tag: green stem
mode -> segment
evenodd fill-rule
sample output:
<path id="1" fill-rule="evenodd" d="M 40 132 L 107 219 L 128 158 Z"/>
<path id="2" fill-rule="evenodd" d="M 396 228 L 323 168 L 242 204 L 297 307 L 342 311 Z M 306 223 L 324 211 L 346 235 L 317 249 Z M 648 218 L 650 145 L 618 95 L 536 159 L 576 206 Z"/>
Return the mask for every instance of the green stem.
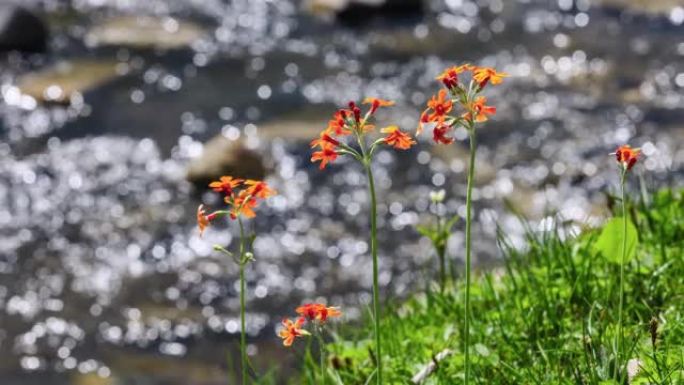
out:
<path id="1" fill-rule="evenodd" d="M 472 193 L 475 168 L 476 146 L 476 135 L 472 125 L 469 130 L 470 136 L 470 155 L 467 182 L 466 211 L 466 223 L 465 234 L 466 250 L 465 273 L 466 282 L 465 295 L 464 328 L 465 385 L 468 385 L 470 381 L 470 320 L 471 310 L 470 297 L 471 275 L 471 251 L 472 239 L 471 235 L 472 215 Z"/>
<path id="2" fill-rule="evenodd" d="M 627 170 L 625 169 L 622 171 L 620 187 L 621 186 L 622 211 L 623 227 L 623 234 L 621 256 L 620 267 L 619 290 L 618 328 L 616 350 L 615 378 L 618 382 L 621 375 L 621 361 L 623 358 L 623 346 L 624 342 L 623 317 L 624 291 L 624 268 L 626 256 L 627 238 L 627 221 L 626 212 L 625 189 L 625 179 Z"/>
<path id="3" fill-rule="evenodd" d="M 318 340 L 319 348 L 320 371 L 321 385 L 325 385 L 326 381 L 325 358 L 325 354 L 324 343 L 321 325 L 316 327 L 317 332 L 316 332 Z"/>
<path id="4" fill-rule="evenodd" d="M 246 342 L 246 327 L 245 314 L 246 310 L 245 299 L 246 286 L 245 277 L 245 267 L 246 263 L 245 258 L 246 250 L 244 228 L 243 224 L 240 218 L 238 216 L 238 221 L 240 228 L 240 262 L 239 266 L 240 270 L 240 307 L 241 329 L 240 345 L 241 355 L 241 368 L 242 372 L 241 381 L 242 385 L 247 384 L 247 365 Z"/>
<path id="5" fill-rule="evenodd" d="M 380 339 L 380 312 L 379 295 L 378 272 L 377 239 L 377 227 L 376 218 L 377 214 L 376 205 L 376 198 L 373 174 L 371 168 L 370 159 L 366 159 L 365 166 L 368 178 L 369 186 L 369 193 L 371 200 L 371 251 L 373 262 L 373 308 L 375 343 L 377 366 L 376 384 L 380 385 L 383 383 L 382 378 L 382 357 Z"/>

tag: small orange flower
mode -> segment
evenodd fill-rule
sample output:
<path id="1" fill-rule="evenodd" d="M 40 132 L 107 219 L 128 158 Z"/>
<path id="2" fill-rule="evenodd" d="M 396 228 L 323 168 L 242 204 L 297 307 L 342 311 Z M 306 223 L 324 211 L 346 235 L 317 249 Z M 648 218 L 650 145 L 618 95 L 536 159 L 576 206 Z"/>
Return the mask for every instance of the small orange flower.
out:
<path id="1" fill-rule="evenodd" d="M 375 113 L 379 107 L 386 107 L 394 105 L 394 102 L 392 101 L 382 99 L 378 98 L 368 97 L 364 99 L 363 104 L 371 104 L 370 112 L 369 112 L 371 115 Z"/>
<path id="2" fill-rule="evenodd" d="M 349 135 L 353 132 L 346 127 L 347 110 L 338 110 L 333 117 L 329 122 L 325 132 L 329 134 L 333 134 L 339 136 L 344 136 Z"/>
<path id="3" fill-rule="evenodd" d="M 429 115 L 428 119 L 433 122 L 436 118 L 446 116 L 452 109 L 453 105 L 453 101 L 449 98 L 447 98 L 447 92 L 445 89 L 441 89 L 437 96 L 433 96 L 429 102 L 428 100 L 428 108 L 433 110 L 433 113 Z"/>
<path id="4" fill-rule="evenodd" d="M 311 321 L 318 321 L 322 323 L 326 322 L 329 317 L 338 317 L 342 315 L 342 312 L 336 307 L 327 307 L 323 304 L 315 303 L 311 303 L 300 306 L 296 309 L 296 313 L 307 319 Z"/>
<path id="5" fill-rule="evenodd" d="M 276 194 L 276 191 L 269 187 L 265 182 L 261 181 L 254 180 L 248 179 L 243 183 L 247 186 L 246 190 L 246 194 L 251 196 L 255 198 L 265 199 Z"/>
<path id="6" fill-rule="evenodd" d="M 616 156 L 616 159 L 619 165 L 623 167 L 624 169 L 629 170 L 635 165 L 639 158 L 641 154 L 641 150 L 637 148 L 632 148 L 628 145 L 622 145 L 615 151 L 617 152 L 610 154 Z"/>
<path id="7" fill-rule="evenodd" d="M 473 68 L 470 64 L 464 64 L 457 67 L 456 66 L 448 68 L 441 73 L 436 79 L 442 82 L 446 88 L 450 89 L 458 85 L 458 75 L 464 72 Z"/>
<path id="8" fill-rule="evenodd" d="M 200 237 L 202 237 L 205 230 L 209 225 L 212 220 L 216 218 L 217 214 L 214 213 L 207 215 L 203 205 L 199 205 L 197 212 L 197 221 L 200 232 Z"/>
<path id="9" fill-rule="evenodd" d="M 405 150 L 410 148 L 414 144 L 416 143 L 409 135 L 401 131 L 398 127 L 393 125 L 382 129 L 381 132 L 388 135 L 384 138 L 385 143 L 397 149 Z"/>
<path id="10" fill-rule="evenodd" d="M 453 109 L 453 101 L 449 98 L 447 98 L 447 92 L 445 89 L 441 89 L 436 96 L 433 96 L 428 102 L 428 108 L 422 113 L 416 135 L 422 134 L 423 126 L 428 123 L 434 123 L 441 124 L 447 115 Z M 429 113 L 431 109 L 433 113 Z"/>
<path id="11" fill-rule="evenodd" d="M 454 142 L 453 138 L 446 136 L 450 128 L 451 127 L 446 124 L 441 123 L 434 127 L 433 132 L 433 141 L 437 143 L 450 144 Z"/>
<path id="12" fill-rule="evenodd" d="M 250 196 L 247 190 L 244 190 L 239 193 L 237 197 L 226 197 L 226 203 L 231 204 L 230 215 L 231 219 L 236 219 L 240 216 L 243 216 L 247 218 L 254 218 L 256 215 L 254 211 L 257 205 L 257 200 L 254 196 Z"/>
<path id="13" fill-rule="evenodd" d="M 219 181 L 210 182 L 209 187 L 211 188 L 216 192 L 222 192 L 226 195 L 230 195 L 233 193 L 233 189 L 239 186 L 244 180 L 235 178 L 229 176 L 222 176 Z"/>
<path id="14" fill-rule="evenodd" d="M 340 142 L 334 138 L 329 135 L 326 131 L 322 131 L 319 138 L 313 140 L 310 144 L 311 148 L 317 147 L 317 146 L 322 148 L 329 147 L 335 147 L 339 146 Z"/>
<path id="15" fill-rule="evenodd" d="M 497 85 L 502 83 L 504 77 L 508 77 L 508 74 L 500 72 L 496 72 L 496 70 L 492 68 L 484 67 L 479 67 L 474 69 L 473 79 L 479 83 L 479 87 L 484 88 L 489 82 L 493 85 Z"/>
<path id="16" fill-rule="evenodd" d="M 324 147 L 319 151 L 313 153 L 311 159 L 312 162 L 321 161 L 320 168 L 321 170 L 325 168 L 328 163 L 336 160 L 339 154 L 335 151 L 333 147 L 329 146 L 330 147 Z"/>
<path id="17" fill-rule="evenodd" d="M 283 328 L 278 332 L 279 337 L 283 339 L 283 345 L 287 347 L 291 346 L 294 342 L 295 338 L 309 335 L 311 334 L 302 328 L 305 322 L 305 317 L 300 317 L 295 321 L 286 318 L 282 322 Z"/>
<path id="18" fill-rule="evenodd" d="M 496 113 L 496 107 L 490 106 L 485 105 L 486 101 L 486 97 L 480 96 L 475 99 L 475 100 L 470 107 L 471 110 L 475 115 L 475 121 L 479 123 L 483 122 L 488 120 L 487 115 L 492 115 Z M 464 113 L 464 119 L 471 120 L 471 112 Z"/>

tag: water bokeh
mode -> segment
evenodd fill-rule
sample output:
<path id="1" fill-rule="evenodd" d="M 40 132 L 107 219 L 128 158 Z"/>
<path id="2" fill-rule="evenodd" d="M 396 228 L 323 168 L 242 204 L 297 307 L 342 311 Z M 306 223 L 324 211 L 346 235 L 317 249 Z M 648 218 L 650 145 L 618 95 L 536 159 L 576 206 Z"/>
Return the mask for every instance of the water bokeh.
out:
<path id="1" fill-rule="evenodd" d="M 496 243 L 496 232 L 504 232 L 514 246 L 524 247 L 524 233 L 517 211 L 538 231 L 562 225 L 571 233 L 601 222 L 619 176 L 608 154 L 623 141 L 642 148 L 646 158 L 637 171 L 645 189 L 682 185 L 684 173 L 684 8 L 672 1 L 644 7 L 640 1 L 538 0 L 425 0 L 420 13 L 376 13 L 344 19 L 327 1 L 212 0 L 208 1 L 32 0 L 17 2 L 43 17 L 50 27 L 49 50 L 42 54 L 7 53 L 0 56 L 0 351 L 0 381 L 4 384 L 179 383 L 225 383 L 226 353 L 235 355 L 239 328 L 237 267 L 211 247 L 215 243 L 234 247 L 236 229 L 227 224 L 210 228 L 200 240 L 194 213 L 199 202 L 220 203 L 217 196 L 187 179 L 188 167 L 203 156 L 204 144 L 218 137 L 243 145 L 261 158 L 269 181 L 280 193 L 265 204 L 251 225 L 258 234 L 255 244 L 256 261 L 248 270 L 250 355 L 259 355 L 268 366 L 281 360 L 274 326 L 300 302 L 316 299 L 345 307 L 348 323 L 364 315 L 370 300 L 371 278 L 366 211 L 368 200 L 362 168 L 342 159 L 323 173 L 311 162 L 308 141 L 338 106 L 370 95 L 395 100 L 398 106 L 379 113 L 379 120 L 413 130 L 425 102 L 440 86 L 434 79 L 443 68 L 466 61 L 495 67 L 512 75 L 502 85 L 485 92 L 499 112 L 479 133 L 478 176 L 474 193 L 477 220 L 475 250 L 478 268 L 496 266 L 501 256 Z M 427 136 L 407 152 L 380 151 L 374 168 L 379 191 L 380 283 L 398 299 L 425 285 L 436 269 L 429 242 L 418 235 L 414 226 L 431 221 L 435 209 L 465 217 L 466 132 L 456 132 L 456 146 L 434 147 Z M 461 221 L 449 243 L 449 253 L 458 272 L 464 254 Z M 448 192 L 443 208 L 431 206 L 428 192 L 442 188 Z M 145 34 L 132 27 L 141 23 Z"/>

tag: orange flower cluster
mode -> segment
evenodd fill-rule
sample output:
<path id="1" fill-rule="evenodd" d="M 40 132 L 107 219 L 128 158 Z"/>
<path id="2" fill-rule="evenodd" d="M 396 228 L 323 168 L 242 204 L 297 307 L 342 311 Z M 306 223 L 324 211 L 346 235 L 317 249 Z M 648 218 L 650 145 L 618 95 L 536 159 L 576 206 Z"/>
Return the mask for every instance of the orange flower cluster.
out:
<path id="1" fill-rule="evenodd" d="M 222 215 L 228 214 L 230 218 L 234 220 L 241 216 L 248 218 L 252 218 L 256 215 L 254 210 L 258 205 L 260 199 L 265 199 L 276 194 L 276 191 L 269 187 L 265 182 L 251 179 L 244 180 L 227 176 L 223 176 L 217 181 L 210 182 L 209 187 L 214 191 L 223 194 L 225 203 L 229 205 L 229 209 L 226 211 L 219 210 L 207 215 L 203 205 L 199 206 L 197 212 L 197 221 L 201 236 L 212 220 Z"/>
<path id="2" fill-rule="evenodd" d="M 458 66 L 451 67 L 442 72 L 437 78 L 445 87 L 429 100 L 426 108 L 421 115 L 417 131 L 417 135 L 421 133 L 426 126 L 430 126 L 433 131 L 433 139 L 436 143 L 449 144 L 455 140 L 447 134 L 459 124 L 469 129 L 473 127 L 475 123 L 480 123 L 487 120 L 488 116 L 496 113 L 496 107 L 486 105 L 486 97 L 477 95 L 489 84 L 499 85 L 508 74 L 498 72 L 491 68 L 474 66 L 469 64 Z M 451 115 L 455 100 L 460 104 L 464 112 L 459 116 Z M 471 72 L 471 79 L 468 85 L 459 81 L 459 76 L 467 72 Z"/>
<path id="3" fill-rule="evenodd" d="M 314 322 L 320 325 L 325 324 L 329 317 L 338 317 L 342 315 L 342 312 L 336 307 L 327 307 L 326 305 L 318 303 L 311 303 L 300 306 L 296 309 L 296 313 L 300 315 L 294 322 L 287 318 L 282 321 L 283 328 L 278 332 L 278 336 L 283 339 L 283 346 L 291 346 L 295 339 L 296 338 L 310 335 L 310 333 L 303 328 L 307 321 Z"/>
<path id="4" fill-rule="evenodd" d="M 610 155 L 616 155 L 616 160 L 621 167 L 626 170 L 631 170 L 638 160 L 641 154 L 641 150 L 637 148 L 632 148 L 628 145 L 623 145 L 618 147 L 616 151 Z"/>
<path id="5" fill-rule="evenodd" d="M 380 107 L 391 107 L 395 102 L 377 98 L 367 98 L 362 102 L 371 106 L 363 116 L 361 110 L 354 101 L 348 103 L 348 109 L 341 109 L 335 112 L 327 127 L 321 132 L 319 138 L 314 139 L 311 143 L 311 148 L 318 148 L 311 156 L 311 162 L 320 162 L 320 169 L 324 169 L 328 163 L 334 162 L 340 155 L 351 153 L 348 146 L 340 141 L 340 138 L 354 134 L 359 137 L 374 130 L 375 126 L 369 123 L 370 119 Z M 404 150 L 410 148 L 415 142 L 411 137 L 396 126 L 390 126 L 380 130 L 385 135 L 381 142 L 395 148 Z"/>

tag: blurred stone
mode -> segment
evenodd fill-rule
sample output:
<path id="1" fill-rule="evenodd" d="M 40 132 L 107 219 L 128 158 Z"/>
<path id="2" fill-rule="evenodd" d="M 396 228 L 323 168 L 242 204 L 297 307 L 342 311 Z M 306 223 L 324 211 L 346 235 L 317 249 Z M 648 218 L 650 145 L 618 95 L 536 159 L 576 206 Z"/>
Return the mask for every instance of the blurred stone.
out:
<path id="1" fill-rule="evenodd" d="M 359 25 L 376 18 L 411 18 L 423 16 L 423 5 L 421 0 L 306 0 L 305 7 L 309 13 L 319 16 L 330 18 L 334 18 L 343 23 L 353 25 Z"/>
<path id="2" fill-rule="evenodd" d="M 116 78 L 116 63 L 107 61 L 80 60 L 63 61 L 34 73 L 29 73 L 19 78 L 17 83 L 22 93 L 29 95 L 39 101 L 57 103 L 68 103 L 76 93 L 82 94 Z"/>
<path id="3" fill-rule="evenodd" d="M 48 37 L 48 30 L 44 22 L 38 17 L 29 11 L 21 7 L 6 4 L 0 6 L 0 52 L 16 50 L 26 52 L 40 52 L 45 51 Z"/>
<path id="4" fill-rule="evenodd" d="M 241 141 L 234 141 L 227 138 L 222 135 L 218 135 L 207 142 L 204 146 L 203 152 L 201 156 L 195 159 L 189 164 L 187 174 L 187 179 L 194 184 L 200 187 L 205 188 L 211 181 L 216 180 L 223 175 L 229 175 L 242 178 L 262 179 L 266 175 L 266 170 L 260 155 L 253 151 L 246 148 Z"/>
<path id="5" fill-rule="evenodd" d="M 334 106 L 325 105 L 319 106 L 307 106 L 291 113 L 285 114 L 267 122 L 259 124 L 258 128 L 260 136 L 266 139 L 288 139 L 309 141 L 317 137 L 322 130 L 327 126 L 328 122 L 332 115 L 330 111 L 334 111 Z"/>
<path id="6" fill-rule="evenodd" d="M 120 16 L 105 21 L 91 30 L 86 36 L 86 44 L 93 46 L 125 46 L 143 48 L 176 49 L 189 46 L 197 40 L 205 36 L 205 30 L 193 23 L 169 17 L 159 18 L 144 16 Z"/>
<path id="7" fill-rule="evenodd" d="M 599 0 L 597 4 L 609 7 L 624 9 L 634 12 L 665 15 L 670 13 L 672 9 L 683 4 L 681 0 L 660 0 L 656 1 L 650 0 Z"/>

